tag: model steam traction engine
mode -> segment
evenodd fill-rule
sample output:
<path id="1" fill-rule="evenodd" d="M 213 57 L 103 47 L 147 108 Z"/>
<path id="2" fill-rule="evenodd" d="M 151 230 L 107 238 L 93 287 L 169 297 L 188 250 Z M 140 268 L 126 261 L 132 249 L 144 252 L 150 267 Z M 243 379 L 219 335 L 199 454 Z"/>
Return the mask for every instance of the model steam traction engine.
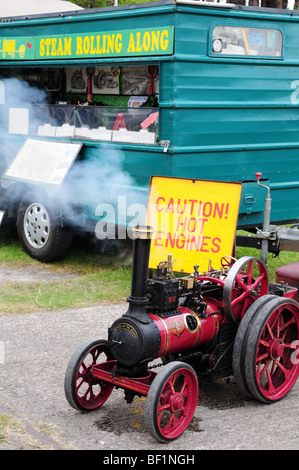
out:
<path id="1" fill-rule="evenodd" d="M 194 273 L 187 277 L 173 278 L 171 257 L 166 261 L 160 263 L 155 276 L 147 279 L 150 247 L 150 231 L 147 227 L 135 229 L 133 257 L 132 288 L 127 312 L 113 323 L 108 331 L 108 340 L 90 340 L 79 347 L 70 360 L 65 377 L 65 391 L 68 402 L 76 409 L 90 411 L 100 407 L 109 397 L 114 387 L 124 389 L 126 401 L 131 402 L 135 395 L 146 396 L 145 421 L 150 434 L 162 443 L 176 438 L 186 429 L 194 413 L 198 396 L 198 381 L 215 380 L 233 375 L 242 393 L 266 403 L 274 402 L 285 396 L 297 379 L 299 371 L 297 352 L 299 345 L 299 306 L 293 298 L 298 289 L 278 284 L 269 285 L 266 267 L 262 261 L 253 257 L 244 257 L 237 260 L 230 257 L 221 258 L 221 270 L 200 274 L 194 265 Z M 162 358 L 163 366 L 158 374 L 148 364 L 158 358 Z"/>

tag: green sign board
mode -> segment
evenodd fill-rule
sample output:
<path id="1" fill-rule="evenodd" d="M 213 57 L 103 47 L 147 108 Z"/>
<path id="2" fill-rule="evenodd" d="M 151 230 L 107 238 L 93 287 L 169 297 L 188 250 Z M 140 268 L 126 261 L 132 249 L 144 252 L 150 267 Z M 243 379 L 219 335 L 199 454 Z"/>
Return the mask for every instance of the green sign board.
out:
<path id="1" fill-rule="evenodd" d="M 0 39 L 0 59 L 9 60 L 47 60 L 63 58 L 100 58 L 141 56 L 164 55 L 169 55 L 173 53 L 174 35 L 174 26 L 166 26 L 168 27 L 144 28 L 131 30 L 109 31 L 84 34 L 79 34 L 26 37 L 13 37 Z"/>

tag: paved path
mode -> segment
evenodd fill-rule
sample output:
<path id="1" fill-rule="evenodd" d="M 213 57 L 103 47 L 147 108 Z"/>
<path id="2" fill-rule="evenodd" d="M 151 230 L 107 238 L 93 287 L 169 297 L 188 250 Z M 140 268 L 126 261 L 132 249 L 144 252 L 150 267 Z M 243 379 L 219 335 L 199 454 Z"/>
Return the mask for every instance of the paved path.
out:
<path id="1" fill-rule="evenodd" d="M 35 313 L 23 315 L 0 316 L 0 341 L 2 353 L 0 357 L 0 413 L 10 413 L 22 424 L 21 433 L 12 436 L 9 443 L 0 443 L 0 449 L 26 449 L 34 447 L 55 449 L 132 450 L 140 449 L 150 451 L 178 450 L 190 453 L 194 450 L 233 449 L 299 449 L 299 381 L 284 400 L 272 405 L 265 405 L 252 401 L 243 401 L 239 396 L 236 386 L 232 383 L 222 382 L 204 387 L 199 394 L 199 402 L 191 425 L 179 439 L 166 445 L 157 444 L 148 433 L 143 423 L 145 399 L 138 398 L 129 406 L 125 401 L 121 390 L 114 391 L 103 407 L 93 413 L 83 414 L 72 409 L 65 399 L 63 387 L 65 370 L 70 357 L 77 346 L 90 337 L 107 338 L 107 329 L 116 318 L 126 312 L 127 304 L 55 312 Z"/>

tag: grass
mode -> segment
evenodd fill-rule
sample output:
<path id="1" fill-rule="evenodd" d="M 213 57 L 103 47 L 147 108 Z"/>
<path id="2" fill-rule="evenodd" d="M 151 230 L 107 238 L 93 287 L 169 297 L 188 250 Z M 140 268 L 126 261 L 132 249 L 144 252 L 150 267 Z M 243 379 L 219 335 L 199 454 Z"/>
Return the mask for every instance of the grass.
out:
<path id="1" fill-rule="evenodd" d="M 9 441 L 9 437 L 11 433 L 11 432 L 15 432 L 15 431 L 20 429 L 20 427 L 13 416 L 3 413 L 5 414 L 0 414 L 0 444 Z"/>
<path id="2" fill-rule="evenodd" d="M 0 266 L 5 266 L 11 269 L 26 269 L 33 268 L 41 271 L 41 278 L 44 269 L 63 275 L 76 275 L 70 279 L 66 277 L 58 281 L 52 282 L 32 282 L 28 283 L 22 282 L 8 282 L 0 285 L 0 295 L 1 299 L 0 314 L 21 313 L 41 311 L 57 311 L 70 308 L 76 308 L 92 306 L 102 303 L 113 303 L 125 301 L 130 292 L 132 272 L 131 268 L 132 242 L 117 241 L 104 244 L 91 239 L 76 239 L 67 257 L 59 262 L 45 265 L 29 257 L 22 249 L 18 240 L 16 233 L 12 232 L 0 234 Z M 275 283 L 275 271 L 279 266 L 299 260 L 299 253 L 284 252 L 274 259 L 270 253 L 268 257 L 268 264 L 269 280 Z M 260 257 L 260 250 L 237 247 L 236 258 L 247 255 Z"/>
<path id="3" fill-rule="evenodd" d="M 299 253 L 295 252 L 285 252 L 280 252 L 279 256 L 275 257 L 270 253 L 268 253 L 267 261 L 269 281 L 274 283 L 276 280 L 276 271 L 280 266 L 298 261 L 299 261 Z M 236 255 L 237 259 L 243 256 L 253 256 L 259 258 L 261 257 L 261 251 L 257 249 L 251 248 L 241 247 L 237 247 L 236 251 Z M 244 232 L 241 233 L 244 234 Z"/>
<path id="4" fill-rule="evenodd" d="M 47 423 L 38 423 L 29 427 L 29 428 L 16 417 L 6 413 L 0 414 L 0 446 L 8 449 L 12 448 L 22 450 L 52 450 L 53 448 L 51 440 L 58 442 L 60 439 L 60 434 L 55 426 Z M 63 448 L 68 449 L 68 447 L 61 444 Z M 45 437 L 50 440 L 44 439 Z"/>
<path id="5" fill-rule="evenodd" d="M 0 295 L 1 299 L 0 314 L 17 313 L 23 313 L 41 310 L 58 310 L 96 305 L 100 302 L 107 302 L 112 303 L 125 301 L 130 292 L 131 278 L 131 242 L 120 242 L 105 245 L 97 243 L 90 239 L 76 239 L 67 257 L 59 262 L 45 265 L 29 257 L 22 249 L 15 233 L 11 232 L 7 234 L 2 234 L 0 241 L 0 266 L 6 266 L 11 269 L 28 269 L 33 268 L 41 271 L 41 280 L 44 268 L 57 274 L 76 275 L 70 279 L 66 278 L 53 282 L 42 282 L 22 283 L 10 282 L 0 285 Z"/>

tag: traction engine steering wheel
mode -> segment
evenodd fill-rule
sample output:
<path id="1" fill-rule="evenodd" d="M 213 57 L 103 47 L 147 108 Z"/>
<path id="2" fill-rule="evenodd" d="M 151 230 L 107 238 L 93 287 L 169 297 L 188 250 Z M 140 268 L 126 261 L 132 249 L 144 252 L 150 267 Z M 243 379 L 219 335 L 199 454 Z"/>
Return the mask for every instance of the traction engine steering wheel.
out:
<path id="1" fill-rule="evenodd" d="M 224 270 L 230 269 L 232 266 L 237 260 L 237 259 L 231 256 L 223 256 L 220 261 L 221 265 Z"/>

